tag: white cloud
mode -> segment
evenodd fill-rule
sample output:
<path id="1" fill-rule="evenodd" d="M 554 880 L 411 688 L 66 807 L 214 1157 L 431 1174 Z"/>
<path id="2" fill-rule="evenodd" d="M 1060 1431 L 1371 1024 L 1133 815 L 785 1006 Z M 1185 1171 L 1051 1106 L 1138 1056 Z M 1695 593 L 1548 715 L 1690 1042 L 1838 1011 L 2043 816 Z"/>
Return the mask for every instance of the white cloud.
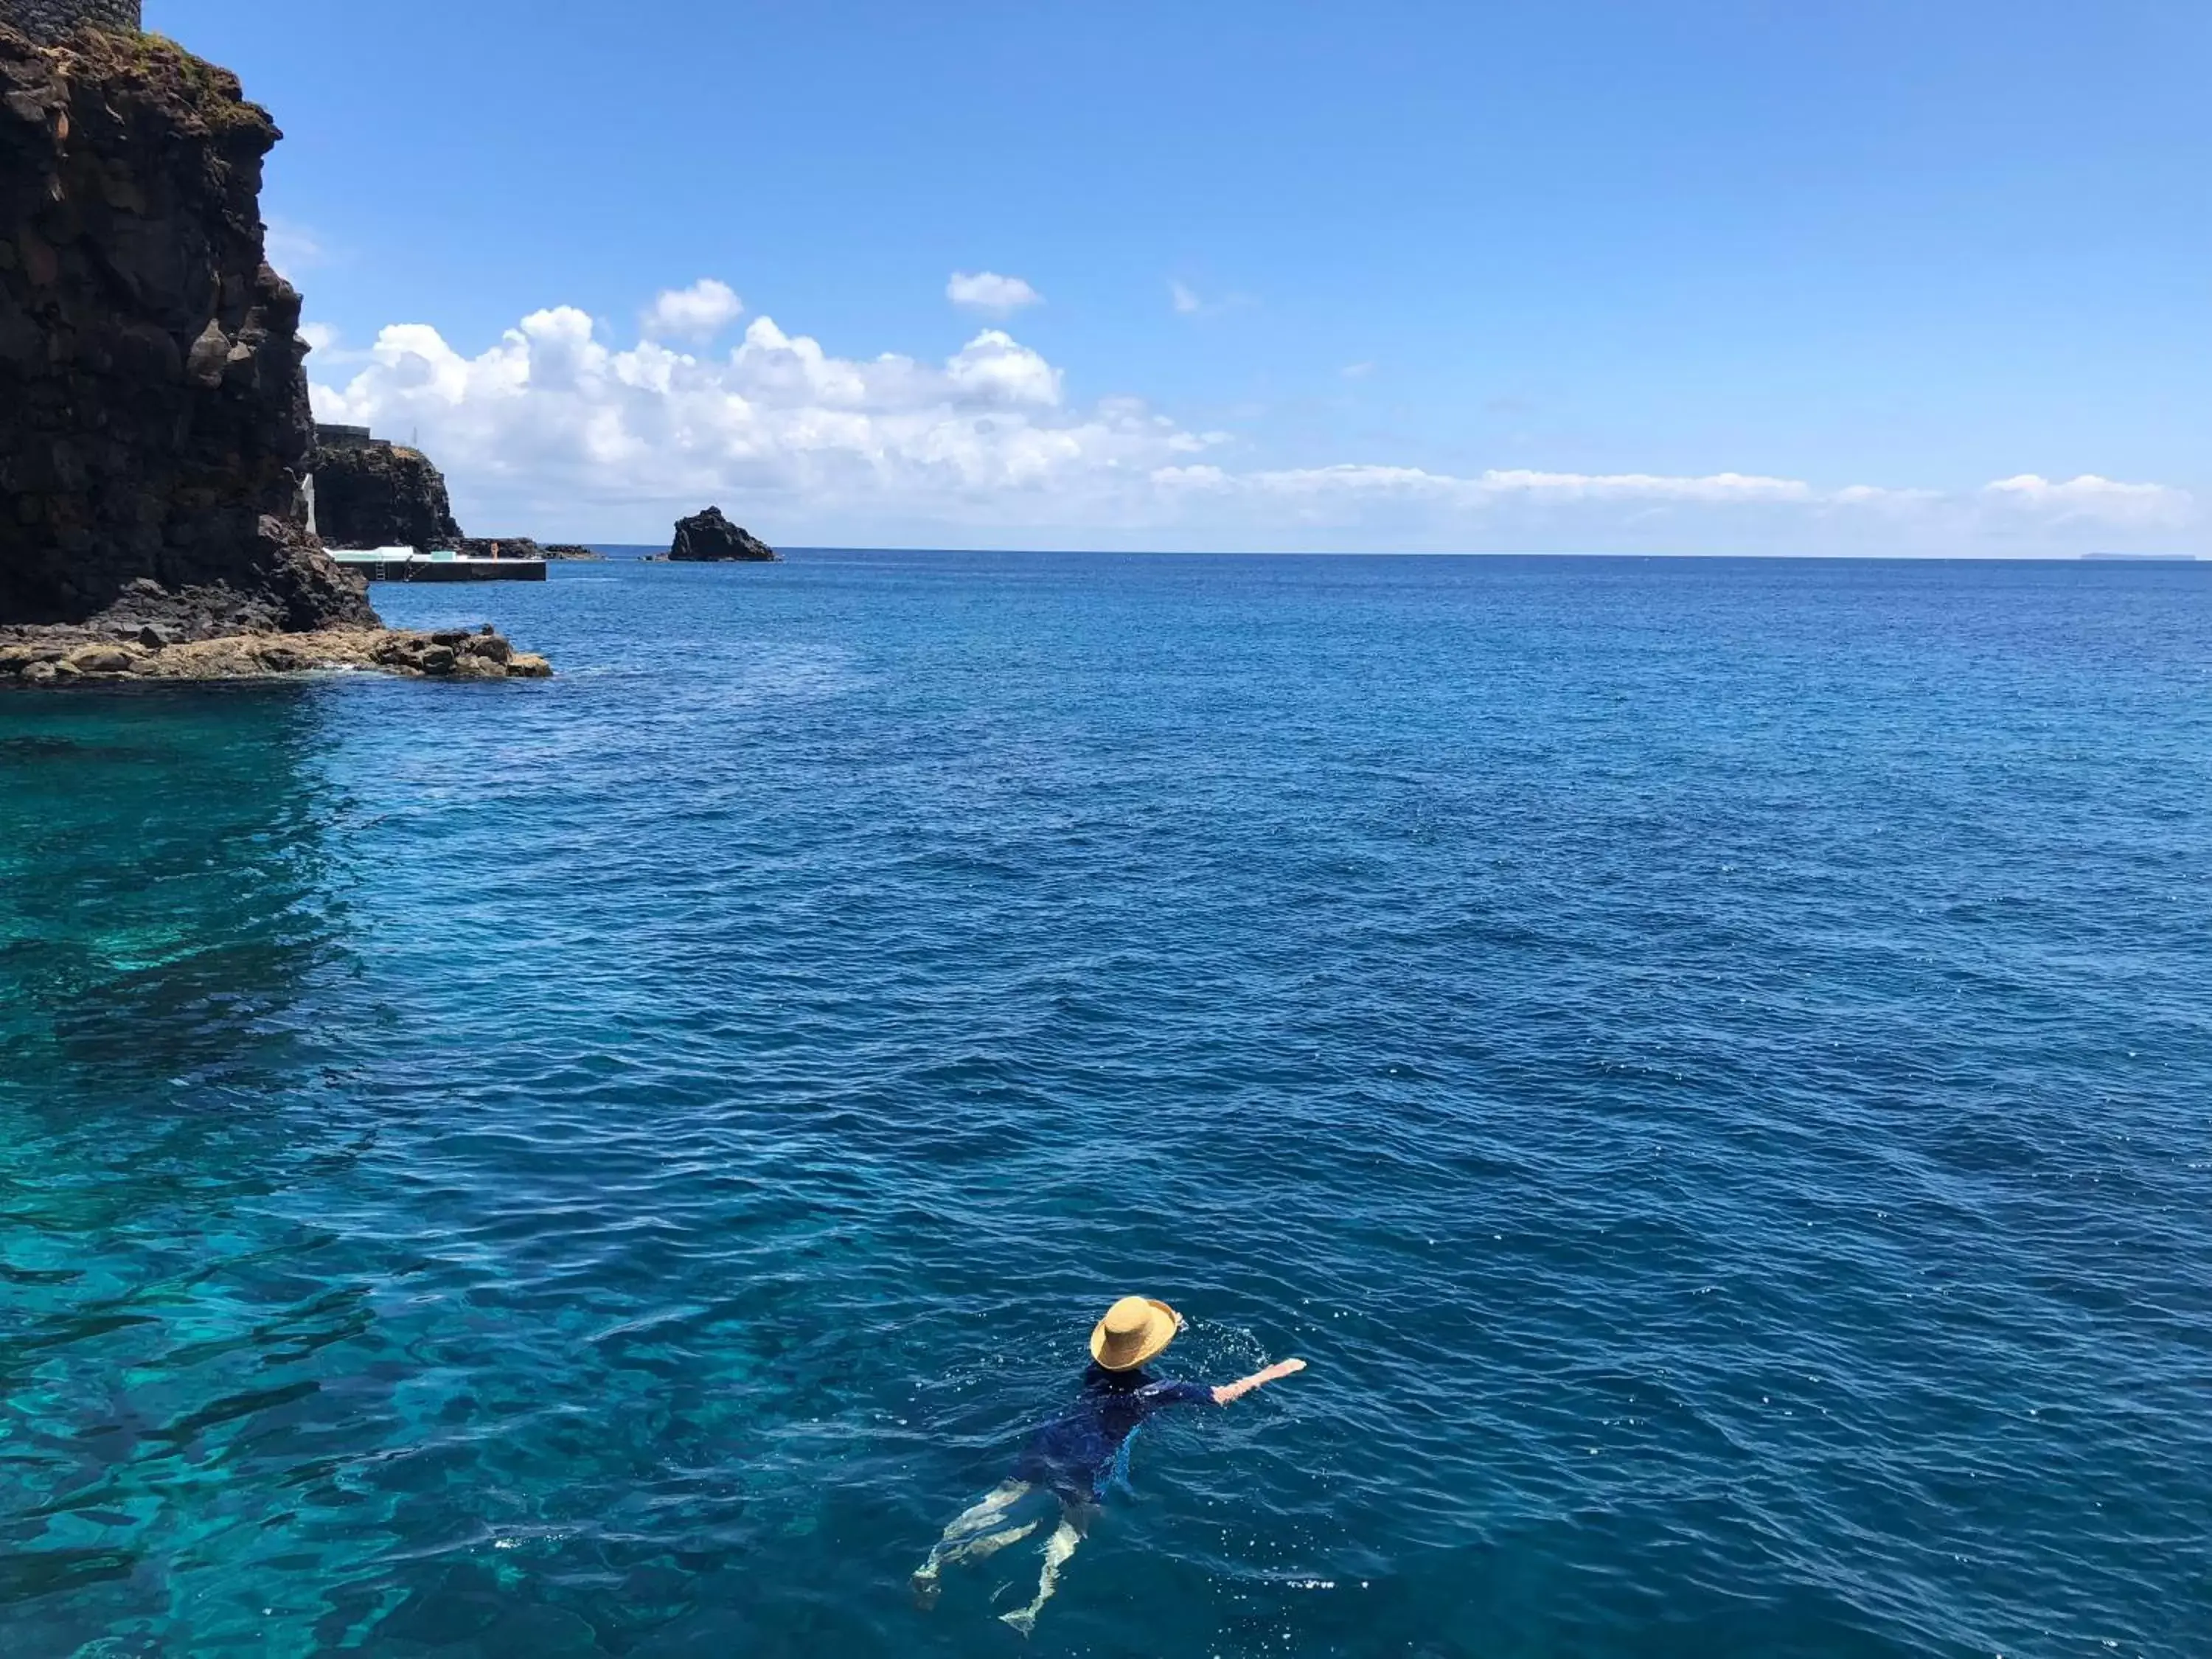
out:
<path id="1" fill-rule="evenodd" d="M 754 319 L 738 347 L 720 357 L 676 352 L 650 339 L 626 350 L 603 343 L 584 312 L 561 307 L 532 313 L 481 354 L 465 356 L 427 325 L 392 325 L 380 332 L 367 366 L 346 383 L 313 388 L 318 417 L 419 431 L 458 489 L 547 501 L 654 502 L 754 491 L 814 507 L 824 501 L 884 505 L 924 518 L 984 517 L 1017 500 L 1050 492 L 1056 501 L 1080 498 L 1212 442 L 1126 401 L 1079 411 L 1064 408 L 1060 371 L 1000 330 L 984 330 L 939 365 L 890 354 L 867 360 L 834 357 L 809 337 L 787 335 L 769 317 Z"/>
<path id="2" fill-rule="evenodd" d="M 1510 501 L 1556 504 L 1595 501 L 1645 505 L 1688 502 L 1711 505 L 1755 503 L 1811 503 L 1821 499 L 1811 485 L 1801 481 L 1729 473 L 1697 477 L 1637 473 L 1602 475 L 1494 469 L 1471 477 L 1443 474 L 1412 467 L 1342 463 L 1329 466 L 1230 474 L 1211 465 L 1168 469 L 1159 481 L 1181 488 L 1236 489 L 1257 495 L 1311 500 L 1391 499 L 1427 501 L 1472 507 Z"/>
<path id="3" fill-rule="evenodd" d="M 744 308 L 741 299 L 728 285 L 712 278 L 702 278 L 688 288 L 662 291 L 641 319 L 641 329 L 647 339 L 706 342 L 741 315 Z"/>
<path id="4" fill-rule="evenodd" d="M 1373 374 L 1377 366 L 1373 361 L 1361 361 L 1345 365 L 1340 371 L 1344 379 L 1358 380 L 1368 378 Z"/>
<path id="5" fill-rule="evenodd" d="M 2028 473 L 1992 482 L 1984 487 L 1984 495 L 2014 507 L 2061 520 L 2090 520 L 2118 525 L 2179 526 L 2192 517 L 2193 501 L 2187 492 L 2159 484 L 2120 482 L 2087 473 L 2061 483 Z"/>
<path id="6" fill-rule="evenodd" d="M 946 373 L 954 385 L 968 392 L 1012 403 L 1056 405 L 1060 400 L 1061 373 L 1001 331 L 988 330 L 977 335 L 946 363 Z"/>
<path id="7" fill-rule="evenodd" d="M 1307 526 L 1421 523 L 1455 523 L 1480 535 L 1488 527 L 1531 533 L 1545 524 L 1589 526 L 1602 538 L 1669 518 L 1692 529 L 1688 545 L 1725 543 L 1732 534 L 1756 536 L 1765 550 L 1790 551 L 1802 545 L 1857 542 L 1860 551 L 1966 551 L 1986 537 L 2016 537 L 2021 524 L 1993 520 L 1985 507 L 1993 498 L 2031 529 L 2091 520 L 2118 528 L 2191 523 L 2195 505 L 2188 492 L 2155 484 L 2124 484 L 2094 477 L 2052 486 L 2041 480 L 2001 480 L 1960 496 L 1929 489 L 1854 485 L 1823 489 L 1805 480 L 1730 472 L 1694 476 L 1493 469 L 1462 476 L 1408 466 L 1364 464 L 1237 471 L 1211 463 L 1176 464 L 1155 470 L 1153 485 L 1172 497 L 1240 502 L 1255 522 L 1265 522 L 1271 506 L 1288 509 Z M 1673 544 L 1673 536 L 1652 530 L 1656 544 Z M 2060 542 L 2047 551 L 2076 550 Z"/>
<path id="8" fill-rule="evenodd" d="M 1171 307 L 1177 314 L 1194 317 L 1209 317 L 1244 308 L 1255 303 L 1252 295 L 1239 291 L 1211 296 L 1202 295 L 1182 280 L 1170 279 L 1167 284 Z"/>
<path id="9" fill-rule="evenodd" d="M 345 345 L 342 333 L 336 326 L 317 320 L 302 321 L 299 330 L 300 337 L 311 351 L 309 374 L 324 374 L 371 362 L 371 353 Z"/>
<path id="10" fill-rule="evenodd" d="M 1854 485 L 1824 490 L 1803 480 L 1726 471 L 1698 477 L 1640 473 L 1597 474 L 1497 468 L 1470 476 L 1440 474 L 1417 468 L 1366 465 L 1338 465 L 1325 467 L 1256 471 L 1235 476 L 1239 488 L 1286 495 L 1391 495 L 1449 500 L 1470 506 L 1509 500 L 1549 503 L 1597 501 L 1640 504 L 1792 505 L 1826 508 L 1913 508 L 1950 502 L 1941 491 Z M 2031 475 L 1990 483 L 1978 493 L 2057 519 L 2092 518 L 2112 523 L 2187 521 L 2194 503 L 2188 492 L 2158 484 L 2119 483 L 2088 475 L 2059 484 Z"/>
<path id="11" fill-rule="evenodd" d="M 453 483 L 464 523 L 561 538 L 659 535 L 668 514 L 718 498 L 757 517 L 774 538 L 956 544 L 1404 548 L 1656 551 L 2079 551 L 2081 525 L 2162 532 L 2194 517 L 2186 491 L 2086 476 L 2057 483 L 2027 474 L 1956 492 L 1844 485 L 1731 470 L 1695 474 L 1495 468 L 1461 472 L 1370 462 L 1311 466 L 1240 465 L 1231 434 L 1189 428 L 1127 398 L 1073 401 L 1060 368 L 1000 327 L 983 328 L 945 359 L 839 356 L 760 316 L 729 350 L 679 350 L 650 337 L 627 349 L 611 343 L 583 311 L 562 306 L 534 313 L 472 356 L 423 323 L 388 325 L 369 348 L 313 357 L 317 416 L 419 434 Z"/>
<path id="12" fill-rule="evenodd" d="M 1850 485 L 1834 490 L 1829 499 L 1838 505 L 1898 510 L 1942 501 L 1944 497 L 1942 491 L 1918 488 L 1888 488 L 1864 485 Z"/>
<path id="13" fill-rule="evenodd" d="M 1494 494 L 1520 494 L 1536 498 L 1682 501 L 1718 504 L 1759 502 L 1809 502 L 1817 496 L 1812 486 L 1802 481 L 1730 472 L 1696 477 L 1681 477 L 1639 473 L 1597 475 L 1514 470 L 1486 471 L 1475 481 L 1481 489 Z"/>
<path id="14" fill-rule="evenodd" d="M 1022 308 L 1042 303 L 1042 296 L 1023 278 L 985 271 L 972 273 L 955 272 L 948 280 L 945 295 L 952 303 L 962 307 L 999 315 L 1007 315 Z"/>

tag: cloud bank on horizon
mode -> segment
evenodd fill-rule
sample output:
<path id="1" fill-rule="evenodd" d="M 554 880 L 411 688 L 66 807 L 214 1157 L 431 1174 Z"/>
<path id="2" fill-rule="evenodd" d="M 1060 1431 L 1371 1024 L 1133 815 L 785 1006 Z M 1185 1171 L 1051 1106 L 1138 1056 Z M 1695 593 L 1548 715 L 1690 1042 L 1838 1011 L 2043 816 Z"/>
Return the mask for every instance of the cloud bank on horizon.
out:
<path id="1" fill-rule="evenodd" d="M 388 325 L 365 352 L 341 352 L 327 330 L 309 336 L 344 380 L 313 378 L 317 417 L 416 434 L 448 476 L 465 522 L 564 538 L 653 540 L 672 514 L 714 500 L 773 539 L 789 543 L 1344 550 L 2063 554 L 2191 526 L 2197 506 L 2187 491 L 2154 483 L 2020 474 L 1949 491 L 1856 483 L 1836 485 L 1724 470 L 1698 476 L 1492 468 L 1463 474 L 1363 460 L 1285 468 L 1243 464 L 1234 434 L 1191 428 L 1129 397 L 1071 403 L 1061 369 L 998 326 L 985 327 L 939 363 L 898 355 L 845 359 L 759 315 L 726 351 L 708 349 L 745 309 L 728 284 L 708 278 L 657 295 L 632 346 L 611 344 L 608 328 L 572 306 L 533 311 L 481 353 L 465 356 L 429 324 Z M 957 306 L 1002 317 L 1042 301 L 1027 282 L 988 271 L 953 275 L 945 295 Z"/>

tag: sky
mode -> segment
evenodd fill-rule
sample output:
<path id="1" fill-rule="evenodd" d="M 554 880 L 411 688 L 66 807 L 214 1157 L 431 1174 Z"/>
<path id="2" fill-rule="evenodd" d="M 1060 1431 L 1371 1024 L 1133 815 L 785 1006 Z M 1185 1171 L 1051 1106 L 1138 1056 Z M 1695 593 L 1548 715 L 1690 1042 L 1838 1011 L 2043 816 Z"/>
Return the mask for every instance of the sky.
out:
<path id="1" fill-rule="evenodd" d="M 285 129 L 264 193 L 272 260 L 305 292 L 318 415 L 419 441 L 445 471 L 470 533 L 647 543 L 708 501 L 781 545 L 2069 556 L 2086 551 L 2212 551 L 2212 8 L 2196 0 L 1730 0 L 1000 3 L 384 0 L 372 7 L 253 0 L 146 0 L 147 23 L 235 70 Z"/>

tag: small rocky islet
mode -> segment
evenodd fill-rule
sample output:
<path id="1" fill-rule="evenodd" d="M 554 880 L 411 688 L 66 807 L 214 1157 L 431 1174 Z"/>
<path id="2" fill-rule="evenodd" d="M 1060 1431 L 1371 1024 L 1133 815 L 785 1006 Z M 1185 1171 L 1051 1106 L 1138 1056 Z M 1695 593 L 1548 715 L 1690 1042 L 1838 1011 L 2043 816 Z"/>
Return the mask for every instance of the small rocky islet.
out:
<path id="1" fill-rule="evenodd" d="M 678 520 L 670 552 L 648 556 L 648 562 L 755 562 L 779 561 L 781 556 L 751 532 L 729 520 L 718 507 L 709 506 L 701 512 Z"/>

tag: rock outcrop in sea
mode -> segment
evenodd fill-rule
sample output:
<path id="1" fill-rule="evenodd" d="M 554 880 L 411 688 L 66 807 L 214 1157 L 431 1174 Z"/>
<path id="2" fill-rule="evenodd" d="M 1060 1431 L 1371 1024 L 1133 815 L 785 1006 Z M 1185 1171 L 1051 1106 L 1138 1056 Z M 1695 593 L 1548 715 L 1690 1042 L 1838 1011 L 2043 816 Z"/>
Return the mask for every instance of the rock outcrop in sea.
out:
<path id="1" fill-rule="evenodd" d="M 451 550 L 464 558 L 543 561 L 599 560 L 604 556 L 589 548 L 572 544 L 541 544 L 529 536 L 476 537 L 464 535 L 453 514 L 443 475 L 422 451 L 374 436 L 368 427 L 318 424 L 312 462 L 312 492 L 316 529 L 327 545 L 347 549 L 406 546 L 419 551 Z"/>
<path id="2" fill-rule="evenodd" d="M 372 436 L 366 428 L 319 424 L 311 462 L 315 529 L 327 546 L 354 549 L 408 546 L 422 551 L 458 548 L 464 538 L 451 510 L 447 484 L 441 472 L 421 451 Z"/>
<path id="3" fill-rule="evenodd" d="M 732 523 L 717 507 L 709 507 L 700 513 L 677 521 L 673 543 L 667 557 L 671 562 L 706 562 L 774 561 L 781 557 L 774 550 L 745 530 Z"/>
<path id="4" fill-rule="evenodd" d="M 601 560 L 605 556 L 588 547 L 570 544 L 541 544 L 529 537 L 503 537 L 496 538 L 465 538 L 452 545 L 462 557 L 515 559 L 556 562 Z"/>
<path id="5" fill-rule="evenodd" d="M 179 628 L 218 617 L 226 628 L 290 630 L 376 625 L 362 583 L 331 561 L 307 530 L 301 483 L 313 437 L 296 293 L 265 261 L 258 201 L 263 158 L 280 135 L 265 112 L 244 99 L 236 77 L 155 36 L 91 29 L 46 47 L 5 27 L 15 6 L 0 7 L 0 624 L 84 623 L 112 605 L 131 583 L 149 582 L 176 602 Z"/>

